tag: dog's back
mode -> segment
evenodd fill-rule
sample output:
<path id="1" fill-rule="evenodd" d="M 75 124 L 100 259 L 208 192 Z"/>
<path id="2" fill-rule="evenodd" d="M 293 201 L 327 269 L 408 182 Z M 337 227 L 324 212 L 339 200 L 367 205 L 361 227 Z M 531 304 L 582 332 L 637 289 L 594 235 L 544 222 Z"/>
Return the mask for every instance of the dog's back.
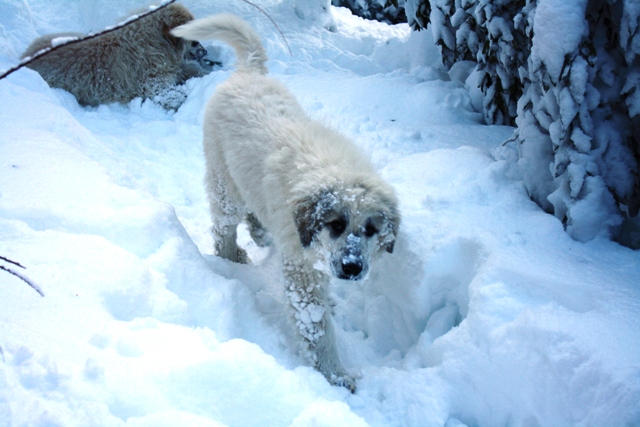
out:
<path id="1" fill-rule="evenodd" d="M 337 353 L 326 293 L 330 275 L 342 279 L 359 280 L 366 276 L 370 257 L 381 250 L 392 251 L 400 219 L 394 190 L 378 176 L 372 164 L 351 141 L 325 125 L 310 118 L 287 88 L 276 79 L 266 76 L 266 54 L 258 36 L 246 22 L 233 15 L 216 15 L 188 23 L 173 30 L 173 35 L 188 39 L 216 39 L 228 43 L 236 52 L 239 68 L 225 82 L 220 84 L 207 104 L 203 126 L 203 145 L 206 162 L 206 183 L 213 223 L 212 230 L 216 255 L 235 262 L 246 262 L 246 254 L 237 244 L 237 226 L 248 213 L 269 231 L 282 260 L 286 291 L 299 334 L 301 349 L 311 362 L 331 383 L 355 390 L 355 381 L 342 366 Z"/>
<path id="2" fill-rule="evenodd" d="M 224 175 L 225 185 L 238 193 L 236 199 L 242 201 L 274 235 L 280 247 L 302 249 L 290 215 L 281 213 L 280 209 L 303 197 L 310 191 L 304 183 L 321 181 L 329 187 L 338 182 L 360 182 L 362 171 L 370 178 L 379 181 L 371 164 L 355 145 L 334 130 L 310 119 L 291 92 L 278 80 L 267 76 L 267 56 L 259 37 L 250 25 L 239 17 L 229 14 L 219 14 L 186 23 L 172 30 L 173 35 L 189 40 L 215 39 L 227 43 L 235 50 L 238 64 L 236 72 L 226 81 L 220 84 L 207 104 L 203 126 L 204 150 L 207 161 L 206 180 L 209 194 L 214 194 L 219 175 Z"/>
<path id="3" fill-rule="evenodd" d="M 220 84 L 207 104 L 203 128 L 205 155 L 207 159 L 207 185 L 214 186 L 217 178 L 213 176 L 224 171 L 232 176 L 227 182 L 235 182 L 241 195 L 237 198 L 246 202 L 268 228 L 274 228 L 265 207 L 274 204 L 285 204 L 284 200 L 274 200 L 274 194 L 266 188 L 267 184 L 261 177 L 274 175 L 266 171 L 273 153 L 277 152 L 283 138 L 281 133 L 289 127 L 280 125 L 282 121 L 308 122 L 308 118 L 294 96 L 278 81 L 267 76 L 267 56 L 259 36 L 247 22 L 232 14 L 219 14 L 192 21 L 172 30 L 172 35 L 189 40 L 215 39 L 230 45 L 235 51 L 237 59 L 237 69 L 228 80 Z M 225 162 L 224 158 L 232 158 L 233 162 Z M 215 192 L 215 188 L 208 188 L 210 194 Z M 289 142 L 296 140 L 290 137 Z"/>

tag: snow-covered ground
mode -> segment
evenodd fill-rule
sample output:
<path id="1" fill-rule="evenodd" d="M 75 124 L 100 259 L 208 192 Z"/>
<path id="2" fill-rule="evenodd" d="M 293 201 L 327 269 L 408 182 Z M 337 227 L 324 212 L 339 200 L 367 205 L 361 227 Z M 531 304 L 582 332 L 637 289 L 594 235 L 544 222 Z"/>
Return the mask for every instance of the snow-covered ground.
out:
<path id="1" fill-rule="evenodd" d="M 601 238 L 583 244 L 569 239 L 558 220 L 530 201 L 518 177 L 513 146 L 501 144 L 511 136 L 512 128 L 481 125 L 476 89 L 465 87 L 463 65 L 448 74 L 440 72 L 428 32 L 410 34 L 407 25 L 390 26 L 353 17 L 347 10 L 332 8 L 334 33 L 323 29 L 328 20 L 312 13 L 294 13 L 294 0 L 254 0 L 276 20 L 291 47 L 292 56 L 269 20 L 247 3 L 224 0 L 183 1 L 198 18 L 222 11 L 238 13 L 256 27 L 268 50 L 271 74 L 289 87 L 312 116 L 339 129 L 369 153 L 382 175 L 398 190 L 404 219 L 395 254 L 383 256 L 365 283 L 335 282 L 332 289 L 338 346 L 345 365 L 360 377 L 356 394 L 331 386 L 294 352 L 276 253 L 255 247 L 241 234 L 255 265 L 234 265 L 213 256 L 208 209 L 202 183 L 204 162 L 201 147 L 202 107 L 212 92 L 234 70 L 230 49 L 205 44 L 225 61 L 225 69 L 188 82 L 189 99 L 174 115 L 147 101 L 82 109 L 68 92 L 50 89 L 37 73 L 25 68 L 0 82 L 0 255 L 21 262 L 45 293 L 44 299 L 14 276 L 0 272 L 0 426 L 116 426 L 120 427 L 209 426 L 606 426 L 640 425 L 640 254 Z M 7 0 L 0 2 L 0 69 L 10 68 L 35 36 L 58 31 L 95 31 L 119 21 L 141 4 L 133 0 Z"/>

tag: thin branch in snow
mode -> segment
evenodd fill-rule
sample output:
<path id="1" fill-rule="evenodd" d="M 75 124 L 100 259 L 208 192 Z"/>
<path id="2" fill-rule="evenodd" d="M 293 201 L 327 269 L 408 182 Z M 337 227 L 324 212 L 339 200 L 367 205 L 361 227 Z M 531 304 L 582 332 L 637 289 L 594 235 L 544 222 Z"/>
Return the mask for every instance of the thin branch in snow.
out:
<path id="1" fill-rule="evenodd" d="M 514 131 L 510 137 L 501 143 L 501 146 L 505 146 L 512 142 L 514 142 L 518 141 L 519 136 L 517 131 Z"/>
<path id="2" fill-rule="evenodd" d="M 19 263 L 6 258 L 2 256 L 0 256 L 0 260 L 1 260 L 19 267 L 25 269 L 27 268 L 23 266 Z"/>
<path id="3" fill-rule="evenodd" d="M 34 282 L 23 274 L 16 271 L 16 270 L 0 265 L 0 269 L 9 273 L 17 277 L 29 285 L 33 289 L 37 292 L 44 297 L 44 293 L 40 287 Z M 8 263 L 16 266 L 23 269 L 27 269 L 19 263 L 11 260 L 4 257 L 0 256 L 0 260 L 4 261 Z"/>
<path id="4" fill-rule="evenodd" d="M 266 16 L 273 24 L 274 25 L 281 36 L 285 44 L 290 55 L 292 55 L 292 53 L 286 38 L 279 27 L 276 23 L 266 11 L 257 5 L 252 2 L 248 0 L 241 0 L 243 1 L 251 6 L 252 6 L 258 10 Z"/>

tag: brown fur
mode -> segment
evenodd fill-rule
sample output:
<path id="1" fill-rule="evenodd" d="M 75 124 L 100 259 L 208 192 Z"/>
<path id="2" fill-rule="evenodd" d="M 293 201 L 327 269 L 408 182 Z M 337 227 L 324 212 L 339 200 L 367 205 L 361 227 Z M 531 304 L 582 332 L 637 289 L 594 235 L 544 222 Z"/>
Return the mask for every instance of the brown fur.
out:
<path id="1" fill-rule="evenodd" d="M 165 95 L 161 101 L 166 108 L 176 109 L 186 99 L 186 94 L 175 86 L 184 74 L 183 62 L 187 44 L 184 40 L 170 34 L 171 29 L 192 20 L 193 16 L 183 5 L 172 4 L 131 24 L 107 34 L 88 40 L 62 47 L 35 61 L 27 66 L 39 72 L 50 86 L 64 89 L 74 94 L 80 104 L 95 106 L 99 104 L 118 102 L 126 103 L 137 97 L 153 98 L 159 95 Z M 61 33 L 42 36 L 35 40 L 23 54 L 23 58 L 33 55 L 44 48 L 50 47 L 53 39 L 66 36 L 84 36 L 77 33 Z"/>

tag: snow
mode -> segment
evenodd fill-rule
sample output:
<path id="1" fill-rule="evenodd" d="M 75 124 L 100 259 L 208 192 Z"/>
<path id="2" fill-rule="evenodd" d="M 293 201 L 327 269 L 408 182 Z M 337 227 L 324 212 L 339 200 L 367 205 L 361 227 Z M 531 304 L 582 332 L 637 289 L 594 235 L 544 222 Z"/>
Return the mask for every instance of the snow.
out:
<path id="1" fill-rule="evenodd" d="M 582 243 L 569 237 L 558 220 L 530 200 L 520 179 L 534 168 L 520 169 L 512 144 L 502 145 L 514 128 L 483 125 L 460 69 L 454 79 L 443 73 L 428 31 L 411 34 L 406 25 L 390 26 L 353 17 L 345 8 L 330 8 L 335 32 L 325 29 L 326 20 L 301 20 L 293 6 L 322 7 L 324 1 L 255 0 L 279 25 L 293 51 L 292 57 L 267 17 L 244 3 L 219 0 L 184 1 L 197 17 L 230 10 L 249 20 L 266 42 L 271 74 L 288 86 L 311 115 L 341 130 L 369 154 L 381 173 L 398 191 L 403 219 L 394 253 L 381 255 L 364 283 L 332 282 L 333 314 L 339 351 L 346 368 L 359 376 L 356 394 L 331 386 L 299 356 L 293 338 L 295 325 L 286 318 L 285 292 L 277 254 L 249 243 L 246 232 L 239 235 L 255 265 L 236 265 L 213 256 L 209 212 L 202 182 L 204 163 L 201 146 L 202 110 L 210 94 L 233 70 L 229 48 L 219 48 L 225 68 L 187 83 L 188 99 L 175 114 L 149 101 L 82 109 L 68 92 L 49 88 L 37 73 L 24 68 L 0 82 L 0 255 L 25 265 L 24 273 L 44 291 L 44 298 L 14 276 L 0 270 L 0 426 L 409 426 L 640 425 L 640 254 L 601 237 Z M 133 0 L 74 2 L 66 0 L 33 0 L 0 4 L 0 69 L 11 68 L 34 37 L 50 32 L 98 30 L 139 7 Z M 594 224 L 608 217 L 587 200 L 571 209 Z M 601 183 L 575 167 L 568 172 L 583 181 L 593 198 L 606 191 Z M 547 6 L 564 2 L 539 1 L 538 14 Z"/>
<path id="2" fill-rule="evenodd" d="M 521 74 L 525 84 L 523 96 L 518 100 L 517 131 L 520 173 L 532 199 L 563 222 L 569 235 L 582 242 L 598 236 L 607 238 L 615 235 L 623 242 L 627 220 L 621 213 L 634 204 L 634 192 L 637 170 L 632 139 L 627 136 L 634 132 L 632 120 L 614 106 L 625 102 L 631 116 L 635 110 L 635 80 L 631 65 L 616 63 L 606 48 L 606 39 L 596 25 L 589 26 L 587 20 L 598 20 L 584 1 L 570 2 L 545 0 L 536 3 L 536 9 L 528 12 L 533 31 L 531 54 L 527 61 L 527 70 Z M 620 91 L 615 88 L 622 84 L 616 80 L 619 73 L 626 82 Z M 630 7 L 624 16 L 631 18 L 634 8 Z M 595 50 L 587 52 L 584 47 L 593 45 Z M 609 11 L 602 8 L 603 17 Z"/>
<path id="3" fill-rule="evenodd" d="M 533 31 L 534 33 L 532 51 L 531 56 L 537 61 L 541 61 L 546 67 L 552 82 L 557 83 L 563 67 L 565 56 L 573 52 L 577 47 L 582 39 L 586 24 L 585 15 L 587 0 L 579 0 L 572 2 L 561 0 L 540 0 L 537 4 Z M 538 63 L 534 65 L 535 69 L 539 67 Z"/>
<path id="4" fill-rule="evenodd" d="M 51 40 L 51 46 L 54 47 L 65 44 L 78 39 L 77 37 L 57 37 Z"/>

